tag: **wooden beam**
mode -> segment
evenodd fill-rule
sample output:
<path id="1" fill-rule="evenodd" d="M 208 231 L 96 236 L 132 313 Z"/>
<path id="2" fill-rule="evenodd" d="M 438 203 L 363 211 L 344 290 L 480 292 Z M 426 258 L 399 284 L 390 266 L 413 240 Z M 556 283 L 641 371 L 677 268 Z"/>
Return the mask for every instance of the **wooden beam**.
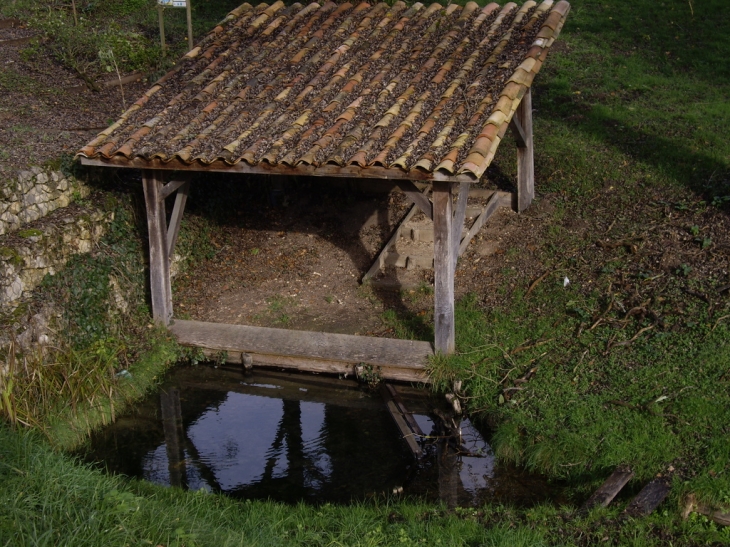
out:
<path id="1" fill-rule="evenodd" d="M 517 160 L 517 211 L 522 212 L 530 205 L 534 197 L 534 164 L 532 110 L 531 90 L 528 89 L 521 101 L 515 113 L 516 122 L 521 126 L 524 144 L 522 147 L 518 141 Z"/>
<path id="2" fill-rule="evenodd" d="M 163 200 L 168 197 L 182 186 L 189 182 L 189 177 L 175 180 L 169 182 L 163 186 L 160 192 L 160 199 Z"/>
<path id="3" fill-rule="evenodd" d="M 594 493 L 584 504 L 582 509 L 586 511 L 594 507 L 599 506 L 604 507 L 608 506 L 615 497 L 620 491 L 634 476 L 634 472 L 626 469 L 618 468 L 612 474 Z"/>
<path id="4" fill-rule="evenodd" d="M 497 211 L 499 207 L 504 205 L 504 198 L 498 194 L 496 192 L 487 203 L 484 209 L 474 221 L 467 233 L 461 241 L 458 250 L 459 257 L 464 253 L 470 242 L 483 226 L 490 217 Z"/>
<path id="5" fill-rule="evenodd" d="M 355 377 L 357 366 L 371 366 L 374 374 L 380 374 L 381 378 L 403 381 L 428 382 L 426 370 L 429 357 L 433 355 L 432 345 L 428 342 L 359 336 L 307 331 L 301 331 L 194 321 L 176 320 L 170 327 L 170 331 L 175 335 L 181 345 L 200 348 L 210 354 L 226 352 L 225 361 L 233 363 L 241 363 L 243 353 L 251 354 L 255 366 L 270 366 L 314 372 L 351 375 Z"/>
<path id="6" fill-rule="evenodd" d="M 189 181 L 184 183 L 180 186 L 176 196 L 167 232 L 167 248 L 169 260 L 172 260 L 174 249 L 176 243 L 185 206 L 189 193 Z"/>
<path id="7" fill-rule="evenodd" d="M 281 164 L 273 165 L 263 162 L 251 166 L 243 160 L 232 165 L 220 160 L 208 164 L 197 162 L 188 164 L 174 158 L 165 162 L 158 159 L 148 160 L 137 158 L 112 157 L 108 159 L 96 158 L 86 158 L 82 156 L 79 160 L 83 165 L 173 171 L 202 172 L 216 172 L 258 174 L 300 176 L 357 178 L 372 179 L 409 180 L 427 182 L 433 181 L 464 182 L 478 182 L 477 178 L 470 174 L 452 175 L 442 172 L 429 172 L 418 169 L 407 171 L 397 168 L 386 168 L 374 166 L 360 167 L 355 165 L 341 166 L 330 164 L 318 166 L 300 164 L 296 166 Z"/>
<path id="8" fill-rule="evenodd" d="M 146 211 L 148 230 L 150 262 L 150 284 L 153 320 L 167 326 L 173 316 L 172 301 L 167 238 L 165 202 L 159 199 L 160 191 L 163 185 L 159 172 L 144 170 L 142 179 L 146 205 Z"/>
<path id="9" fill-rule="evenodd" d="M 452 200 L 454 183 L 446 182 L 435 182 L 433 186 L 434 260 L 434 294 L 435 302 L 434 318 L 435 326 L 435 351 L 444 354 L 452 354 L 455 350 L 454 299 L 454 265 L 453 226 Z"/>
<path id="10" fill-rule="evenodd" d="M 419 190 L 411 180 L 402 180 L 397 182 L 398 186 L 415 205 L 431 220 L 433 219 L 433 206 L 431 200 L 420 190 Z M 464 183 L 468 186 L 470 184 Z"/>
<path id="11" fill-rule="evenodd" d="M 459 254 L 458 250 L 465 218 L 470 187 L 470 183 L 460 183 L 459 192 L 456 205 L 456 209 L 454 214 L 451 245 L 453 249 L 453 259 L 452 268 L 455 269 Z"/>

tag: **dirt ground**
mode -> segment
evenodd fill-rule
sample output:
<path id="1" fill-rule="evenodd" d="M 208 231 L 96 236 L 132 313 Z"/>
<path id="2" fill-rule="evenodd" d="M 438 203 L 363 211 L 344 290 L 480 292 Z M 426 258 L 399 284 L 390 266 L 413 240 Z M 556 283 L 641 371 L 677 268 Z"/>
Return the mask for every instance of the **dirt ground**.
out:
<path id="1" fill-rule="evenodd" d="M 176 314 L 200 320 L 352 334 L 393 336 L 395 318 L 407 321 L 416 336 L 430 338 L 433 309 L 433 270 L 386 267 L 387 277 L 408 277 L 404 289 L 394 290 L 380 283 L 362 284 L 361 279 L 411 205 L 404 194 L 396 189 L 389 193 L 367 193 L 354 191 L 344 183 L 312 181 L 286 189 L 286 204 L 272 207 L 266 195 L 229 204 L 236 213 L 225 218 L 219 238 L 214 243 L 219 249 L 215 258 L 183 276 L 175 286 Z M 498 282 L 495 273 L 514 261 L 505 255 L 505 250 L 516 246 L 524 229 L 533 230 L 548 202 L 544 200 L 527 215 L 519 216 L 505 208 L 497 213 L 472 242 L 466 254 L 460 259 L 456 275 L 456 297 L 472 292 L 486 295 Z M 541 274 L 539 262 L 522 260 L 523 275 Z"/>
<path id="2" fill-rule="evenodd" d="M 44 51 L 42 43 L 3 45 L 3 41 L 34 37 L 34 31 L 21 27 L 0 28 L 0 178 L 9 179 L 16 177 L 18 171 L 37 165 L 57 163 L 62 154 L 72 155 L 118 117 L 124 111 L 124 103 L 128 106 L 150 85 L 142 80 L 122 87 L 101 85 L 102 92 L 93 92 L 76 74 L 57 63 Z M 122 102 L 122 90 L 125 98 Z"/>

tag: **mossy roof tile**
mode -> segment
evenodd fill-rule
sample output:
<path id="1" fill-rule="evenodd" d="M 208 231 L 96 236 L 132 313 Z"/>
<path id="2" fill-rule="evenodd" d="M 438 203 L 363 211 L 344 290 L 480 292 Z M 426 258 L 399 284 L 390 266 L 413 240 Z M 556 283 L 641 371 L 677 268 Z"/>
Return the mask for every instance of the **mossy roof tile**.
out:
<path id="1" fill-rule="evenodd" d="M 531 0 L 520 6 L 511 2 L 501 7 L 494 2 L 481 9 L 473 1 L 463 6 L 384 4 L 353 3 L 297 4 L 287 7 L 282 3 L 238 6 L 121 116 L 119 121 L 105 130 L 79 152 L 83 157 L 122 162 L 178 161 L 202 170 L 212 163 L 282 166 L 357 166 L 365 178 L 369 167 L 481 177 L 491 161 L 522 96 L 532 82 L 569 13 L 569 2 L 548 0 L 539 4 Z"/>

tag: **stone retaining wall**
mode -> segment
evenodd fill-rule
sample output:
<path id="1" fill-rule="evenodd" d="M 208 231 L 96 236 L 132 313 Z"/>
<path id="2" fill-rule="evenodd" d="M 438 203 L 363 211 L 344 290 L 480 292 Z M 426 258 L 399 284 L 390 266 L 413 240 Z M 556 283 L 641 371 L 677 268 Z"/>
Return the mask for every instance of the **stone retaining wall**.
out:
<path id="1" fill-rule="evenodd" d="M 0 238 L 0 311 L 12 311 L 19 303 L 22 298 L 29 296 L 30 292 L 38 286 L 46 274 L 53 274 L 64 266 L 72 255 L 89 252 L 94 244 L 103 236 L 109 223 L 113 220 L 113 213 L 90 209 L 82 209 L 66 214 L 58 214 L 44 222 L 42 227 L 21 230 L 14 234 Z"/>
<path id="2" fill-rule="evenodd" d="M 44 217 L 54 210 L 65 207 L 75 199 L 85 197 L 90 193 L 88 187 L 73 177 L 68 177 L 59 171 L 45 171 L 39 167 L 32 167 L 30 171 L 22 171 L 16 180 L 3 184 L 0 190 L 0 235 L 10 233 L 21 229 L 24 225 Z"/>

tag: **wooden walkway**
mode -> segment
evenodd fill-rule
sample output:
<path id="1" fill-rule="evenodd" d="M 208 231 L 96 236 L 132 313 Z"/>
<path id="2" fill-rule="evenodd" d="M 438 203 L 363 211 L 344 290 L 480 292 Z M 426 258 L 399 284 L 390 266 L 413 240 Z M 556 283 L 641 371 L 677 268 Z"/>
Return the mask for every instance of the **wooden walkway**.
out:
<path id="1" fill-rule="evenodd" d="M 181 345 L 200 348 L 209 356 L 225 352 L 225 361 L 229 363 L 243 363 L 247 355 L 251 356 L 255 365 L 357 376 L 361 376 L 363 372 L 373 374 L 383 379 L 410 382 L 429 382 L 426 370 L 428 358 L 434 354 L 433 345 L 428 342 L 367 337 L 319 332 L 291 330 L 184 320 L 174 320 L 169 327 Z"/>

